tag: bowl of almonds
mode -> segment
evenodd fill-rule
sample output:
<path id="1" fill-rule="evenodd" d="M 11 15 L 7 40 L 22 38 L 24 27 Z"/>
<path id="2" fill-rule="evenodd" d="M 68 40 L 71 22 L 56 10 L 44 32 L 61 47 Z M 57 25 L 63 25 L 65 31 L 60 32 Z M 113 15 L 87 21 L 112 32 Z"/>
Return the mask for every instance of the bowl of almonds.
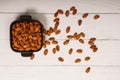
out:
<path id="1" fill-rule="evenodd" d="M 17 20 L 11 23 L 10 28 L 10 45 L 13 51 L 18 52 L 20 52 L 23 57 L 29 57 L 33 55 L 33 52 L 39 51 L 42 47 L 42 40 L 43 42 L 42 38 L 43 40 L 42 36 L 43 38 L 42 31 L 43 25 L 38 21 L 37 20 L 33 20 L 31 16 L 29 15 L 22 15 L 19 20 Z"/>

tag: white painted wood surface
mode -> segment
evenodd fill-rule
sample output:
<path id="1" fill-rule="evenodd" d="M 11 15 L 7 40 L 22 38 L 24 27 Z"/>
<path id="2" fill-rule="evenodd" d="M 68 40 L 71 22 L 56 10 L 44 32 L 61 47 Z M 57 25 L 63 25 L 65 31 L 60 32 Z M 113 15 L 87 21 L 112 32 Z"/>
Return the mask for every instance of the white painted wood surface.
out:
<path id="1" fill-rule="evenodd" d="M 0 50 L 0 69 L 1 79 L 4 80 L 40 80 L 38 79 L 47 80 L 57 80 L 63 80 L 67 79 L 72 80 L 120 80 L 120 26 L 120 1 L 118 0 L 48 0 L 25 0 L 27 1 L 21 0 L 20 1 L 14 0 L 1 0 L 0 3 L 0 33 L 1 31 L 0 38 L 0 45 L 1 43 Z M 58 16 L 61 18 L 60 22 L 60 28 L 62 31 L 61 35 L 57 36 L 53 35 L 51 36 L 55 36 L 57 40 L 58 40 L 62 50 L 55 55 L 53 55 L 51 50 L 54 46 L 52 45 L 48 46 L 49 51 L 50 51 L 48 55 L 46 56 L 43 55 L 43 48 L 40 52 L 35 52 L 35 59 L 31 61 L 29 58 L 24 58 L 20 56 L 20 54 L 15 52 L 11 50 L 10 46 L 9 37 L 9 29 L 11 22 L 13 22 L 17 17 L 26 13 L 30 14 L 33 18 L 34 19 L 38 20 L 44 24 L 46 28 L 50 28 L 49 27 L 54 25 L 53 20 L 53 14 L 58 8 L 65 10 L 69 9 L 69 8 L 74 5 L 78 10 L 78 14 L 74 16 L 70 15 L 69 19 L 68 17 L 67 19 L 64 15 Z M 86 35 L 85 40 L 86 43 L 83 45 L 77 44 L 79 43 L 75 40 L 71 40 L 70 44 L 66 46 L 63 46 L 62 42 L 66 39 L 65 30 L 66 26 L 67 26 L 70 25 L 72 29 L 70 33 L 71 34 L 75 32 L 85 32 Z M 97 39 L 96 43 L 95 43 L 99 49 L 97 53 L 92 53 L 87 43 L 90 37 L 96 37 Z M 67 54 L 68 47 L 73 47 L 74 49 L 81 48 L 84 50 L 83 54 L 77 55 L 74 50 L 74 52 L 71 56 Z M 77 20 L 82 18 L 81 17 L 84 12 L 88 12 L 89 14 L 88 18 L 87 19 L 83 19 L 83 23 L 80 28 L 77 24 Z M 66 60 L 62 63 L 58 62 L 57 57 L 62 56 Z M 84 59 L 85 56 L 91 56 L 91 60 L 89 62 L 85 62 Z M 85 73 L 85 69 L 89 66 L 91 67 L 91 72 L 88 74 Z M 92 19 L 95 14 L 99 14 L 100 15 L 100 19 L 96 20 Z M 74 61 L 77 58 L 81 58 L 82 62 L 78 64 L 75 64 Z"/>

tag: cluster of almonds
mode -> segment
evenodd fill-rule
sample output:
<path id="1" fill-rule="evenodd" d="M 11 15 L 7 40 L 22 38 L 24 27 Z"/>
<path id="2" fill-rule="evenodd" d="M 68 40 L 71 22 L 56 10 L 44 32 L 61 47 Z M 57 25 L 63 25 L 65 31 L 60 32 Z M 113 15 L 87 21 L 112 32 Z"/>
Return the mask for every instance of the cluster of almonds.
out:
<path id="1" fill-rule="evenodd" d="M 73 6 L 69 9 L 71 10 L 67 10 L 64 12 L 63 10 L 59 9 L 54 13 L 54 15 L 55 19 L 53 21 L 55 24 L 53 28 L 51 27 L 50 26 L 49 30 L 43 29 L 44 36 L 45 35 L 50 36 L 50 38 L 47 40 L 45 40 L 45 36 L 44 37 L 43 48 L 45 48 L 44 53 L 44 55 L 47 55 L 48 53 L 48 49 L 46 47 L 51 44 L 56 45 L 55 49 L 54 47 L 52 51 L 54 55 L 57 51 L 60 51 L 60 46 L 57 44 L 59 44 L 58 41 L 55 40 L 55 37 L 51 37 L 52 32 L 53 33 L 56 33 L 54 34 L 59 35 L 61 32 L 62 31 L 58 28 L 60 19 L 58 16 L 62 14 L 64 14 L 67 18 L 70 14 L 71 12 L 73 16 L 74 15 L 77 14 L 77 8 L 76 10 L 75 6 Z M 85 38 L 85 34 L 84 32 L 80 32 L 80 33 L 75 32 L 74 34 L 69 35 L 65 36 L 68 38 L 63 42 L 63 45 L 67 45 L 70 41 L 72 39 L 74 39 L 78 41 L 82 44 L 84 44 L 84 39 L 82 38 Z M 90 38 L 89 42 L 87 43 L 91 46 L 89 47 L 94 51 L 92 52 L 96 52 L 98 49 L 94 43 L 94 41 L 97 39 L 95 38 Z M 66 30 L 66 34 L 69 33 L 71 29 L 70 26 L 67 26 Z M 88 17 L 89 14 L 88 13 L 84 13 L 82 16 L 83 19 Z M 80 54 L 84 51 L 81 49 L 76 49 L 76 52 Z M 71 48 L 68 50 L 68 54 L 71 55 L 73 51 L 73 48 Z M 82 62 L 81 61 L 81 60 L 82 59 L 78 58 L 73 62 L 78 63 Z M 64 62 L 64 58 L 60 57 L 58 57 L 58 59 L 60 62 Z M 78 21 L 78 25 L 79 27 L 82 23 L 82 19 L 79 19 Z M 87 67 L 85 71 L 87 72 L 85 73 L 89 73 L 90 71 L 90 67 Z M 95 15 L 93 19 L 96 20 L 100 17 L 99 15 Z M 85 61 L 89 61 L 90 59 L 90 57 L 88 56 L 84 58 Z"/>
<path id="2" fill-rule="evenodd" d="M 35 51 L 40 49 L 42 44 L 41 42 L 42 40 L 42 36 L 40 28 L 41 28 L 40 24 L 37 22 L 17 22 L 13 24 L 11 29 L 12 31 L 11 30 L 12 40 L 12 48 L 17 51 L 31 51 L 31 50 Z"/>

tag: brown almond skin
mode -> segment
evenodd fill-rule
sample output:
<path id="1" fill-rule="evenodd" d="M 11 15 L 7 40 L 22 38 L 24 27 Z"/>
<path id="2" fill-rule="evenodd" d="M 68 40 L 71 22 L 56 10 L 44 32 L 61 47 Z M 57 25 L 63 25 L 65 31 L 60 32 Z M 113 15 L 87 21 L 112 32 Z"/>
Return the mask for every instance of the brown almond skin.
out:
<path id="1" fill-rule="evenodd" d="M 66 33 L 69 33 L 70 32 L 70 28 L 69 25 L 66 29 Z"/>
<path id="2" fill-rule="evenodd" d="M 56 52 L 56 48 L 52 48 L 54 49 L 52 50 L 54 55 Z"/>
<path id="3" fill-rule="evenodd" d="M 54 12 L 54 17 L 57 17 L 58 16 L 58 12 L 56 12 L 55 14 Z"/>
<path id="4" fill-rule="evenodd" d="M 45 49 L 44 51 L 44 55 L 47 55 L 48 53 L 48 49 Z"/>
<path id="5" fill-rule="evenodd" d="M 85 33 L 81 32 L 80 35 L 80 36 L 84 38 L 85 37 Z"/>
<path id="6" fill-rule="evenodd" d="M 68 17 L 70 13 L 68 9 L 65 13 L 66 17 Z"/>
<path id="7" fill-rule="evenodd" d="M 42 45 L 43 48 L 46 48 L 46 44 L 44 42 Z"/>
<path id="8" fill-rule="evenodd" d="M 70 8 L 70 12 L 71 11 L 75 10 L 75 6 L 73 6 Z"/>
<path id="9" fill-rule="evenodd" d="M 47 45 L 50 45 L 50 42 L 48 41 L 43 42 Z"/>
<path id="10" fill-rule="evenodd" d="M 34 59 L 35 55 L 33 53 L 30 58 L 32 61 Z"/>
<path id="11" fill-rule="evenodd" d="M 74 37 L 71 35 L 67 35 L 67 38 L 72 39 Z"/>
<path id="12" fill-rule="evenodd" d="M 68 52 L 70 55 L 72 54 L 73 50 L 71 47 Z"/>
<path id="13" fill-rule="evenodd" d="M 96 45 L 91 45 L 90 47 L 91 49 L 95 49 L 96 47 Z"/>
<path id="14" fill-rule="evenodd" d="M 93 44 L 94 46 L 94 42 L 90 41 L 87 43 L 92 46 Z"/>
<path id="15" fill-rule="evenodd" d="M 58 28 L 58 26 L 56 26 L 53 28 L 53 32 L 56 32 Z"/>
<path id="16" fill-rule="evenodd" d="M 79 27 L 82 23 L 82 20 L 80 18 L 78 21 L 78 22 Z"/>
<path id="17" fill-rule="evenodd" d="M 58 45 L 56 45 L 56 50 L 59 51 L 60 50 L 60 46 Z"/>
<path id="18" fill-rule="evenodd" d="M 52 21 L 55 22 L 59 22 L 60 19 L 58 18 L 56 18 Z"/>
<path id="19" fill-rule="evenodd" d="M 86 58 L 85 56 L 85 61 L 89 61 L 90 59 L 90 57 L 88 55 Z"/>
<path id="20" fill-rule="evenodd" d="M 60 57 L 57 59 L 61 62 L 63 62 L 65 60 L 61 57 Z"/>
<path id="21" fill-rule="evenodd" d="M 70 42 L 69 41 L 68 39 L 64 41 L 63 44 L 66 45 Z"/>
<path id="22" fill-rule="evenodd" d="M 72 14 L 74 15 L 77 14 L 77 9 L 74 9 Z"/>
<path id="23" fill-rule="evenodd" d="M 94 54 L 96 51 L 97 53 L 98 48 L 97 47 L 93 49 Z"/>
<path id="24" fill-rule="evenodd" d="M 63 10 L 59 9 L 58 8 L 58 12 L 57 10 L 58 14 L 63 14 Z"/>
<path id="25" fill-rule="evenodd" d="M 52 44 L 58 44 L 58 42 L 56 41 L 52 41 Z"/>
<path id="26" fill-rule="evenodd" d="M 50 41 L 54 41 L 56 39 L 54 37 L 50 37 L 49 39 Z"/>
<path id="27" fill-rule="evenodd" d="M 97 38 L 90 38 L 90 41 L 94 42 L 96 39 Z"/>
<path id="28" fill-rule="evenodd" d="M 57 35 L 61 33 L 61 30 L 58 30 L 54 33 Z"/>
<path id="29" fill-rule="evenodd" d="M 83 52 L 82 49 L 77 49 L 76 52 L 78 53 L 82 53 Z"/>
<path id="30" fill-rule="evenodd" d="M 95 15 L 94 17 L 94 21 L 95 20 L 99 19 L 100 16 L 99 15 Z"/>
<path id="31" fill-rule="evenodd" d="M 88 13 L 84 13 L 82 17 L 83 18 L 87 18 L 88 17 Z"/>
<path id="32" fill-rule="evenodd" d="M 84 44 L 84 40 L 83 39 L 79 39 L 79 42 L 83 44 Z"/>
<path id="33" fill-rule="evenodd" d="M 59 22 L 57 22 L 56 21 L 55 26 L 59 26 Z"/>
<path id="34" fill-rule="evenodd" d="M 85 72 L 88 73 L 89 73 L 91 68 L 89 67 L 87 68 L 86 68 Z"/>
<path id="35" fill-rule="evenodd" d="M 76 31 L 73 35 L 74 39 L 76 39 L 77 35 Z"/>
<path id="36" fill-rule="evenodd" d="M 77 59 L 76 58 L 75 63 L 80 63 L 81 61 L 81 59 Z"/>

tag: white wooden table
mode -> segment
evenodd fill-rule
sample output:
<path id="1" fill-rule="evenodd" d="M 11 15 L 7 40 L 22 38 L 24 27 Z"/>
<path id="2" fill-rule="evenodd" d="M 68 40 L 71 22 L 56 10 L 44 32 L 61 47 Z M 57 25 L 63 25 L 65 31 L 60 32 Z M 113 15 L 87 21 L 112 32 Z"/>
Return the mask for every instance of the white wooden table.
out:
<path id="1" fill-rule="evenodd" d="M 0 1 L 0 53 L 0 79 L 3 80 L 120 80 L 120 0 L 99 0 L 101 1 L 95 0 L 25 0 L 27 1 L 22 0 L 16 1 L 18 0 L 2 0 L 4 1 Z M 51 36 L 55 36 L 58 41 L 61 48 L 60 52 L 54 55 L 51 50 L 54 46 L 52 45 L 48 46 L 49 51 L 50 51 L 48 55 L 46 56 L 43 55 L 43 49 L 37 52 L 35 52 L 35 58 L 34 60 L 30 60 L 30 58 L 24 58 L 20 56 L 20 54 L 15 52 L 11 50 L 10 46 L 10 42 L 9 40 L 10 36 L 9 31 L 10 25 L 17 17 L 26 13 L 32 16 L 32 18 L 38 20 L 43 23 L 43 24 L 47 29 L 55 24 L 53 22 L 54 17 L 53 14 L 59 9 L 67 10 L 72 6 L 76 6 L 77 10 L 78 10 L 78 14 L 74 15 L 75 16 L 71 15 L 67 18 L 63 15 L 58 16 L 61 18 L 60 24 L 60 28 L 62 32 L 59 36 L 53 35 Z M 75 40 L 71 40 L 70 44 L 66 46 L 63 46 L 62 42 L 66 39 L 65 28 L 69 25 L 70 25 L 72 29 L 70 33 L 71 35 L 75 32 L 85 32 L 86 35 L 85 40 L 85 44 L 83 45 L 77 44 L 79 43 Z M 88 39 L 91 37 L 96 37 L 97 39 L 95 44 L 97 45 L 99 50 L 94 54 L 89 48 L 88 43 L 87 45 Z M 74 51 L 75 52 L 71 56 L 67 54 L 67 49 L 68 51 L 69 47 L 73 47 L 73 49 L 81 48 L 84 50 L 83 54 L 79 55 Z M 77 24 L 77 20 L 83 18 L 81 18 L 82 14 L 87 12 L 89 14 L 88 18 L 84 19 L 83 20 L 83 24 L 79 27 Z M 82 59 L 82 62 L 78 64 L 74 63 L 74 59 L 78 58 L 78 57 Z M 56 59 L 60 56 L 64 57 L 65 61 L 62 63 Z M 91 70 L 89 74 L 85 74 L 85 69 L 89 66 L 90 66 Z M 90 56 L 91 60 L 89 62 L 85 62 L 84 59 L 85 56 Z M 100 18 L 98 20 L 94 20 L 93 17 L 95 14 L 99 14 Z"/>

